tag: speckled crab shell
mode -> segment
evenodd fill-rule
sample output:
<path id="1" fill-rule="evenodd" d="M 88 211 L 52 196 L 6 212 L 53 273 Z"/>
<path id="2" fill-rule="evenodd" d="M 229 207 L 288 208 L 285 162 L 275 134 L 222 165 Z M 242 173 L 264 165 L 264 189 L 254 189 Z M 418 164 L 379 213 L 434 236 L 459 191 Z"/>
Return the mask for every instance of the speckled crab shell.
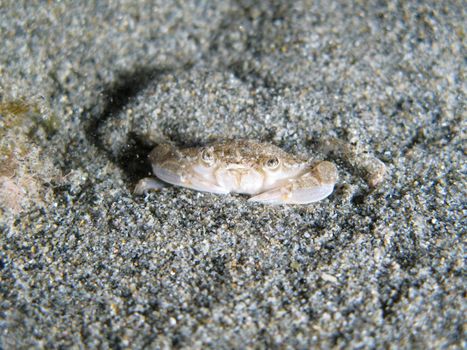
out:
<path id="1" fill-rule="evenodd" d="M 249 201 L 271 204 L 304 204 L 318 201 L 325 198 L 331 194 L 337 179 L 337 169 L 333 163 L 326 161 L 321 161 L 313 164 L 309 161 L 287 153 L 274 145 L 250 140 L 230 140 L 211 144 L 201 147 L 179 149 L 169 144 L 163 144 L 156 147 L 149 156 L 153 171 L 157 178 L 167 183 L 196 190 L 219 194 L 240 193 L 252 195 Z M 162 185 L 154 179 L 147 178 L 140 181 L 134 191 L 140 194 L 152 189 L 159 189 Z"/>

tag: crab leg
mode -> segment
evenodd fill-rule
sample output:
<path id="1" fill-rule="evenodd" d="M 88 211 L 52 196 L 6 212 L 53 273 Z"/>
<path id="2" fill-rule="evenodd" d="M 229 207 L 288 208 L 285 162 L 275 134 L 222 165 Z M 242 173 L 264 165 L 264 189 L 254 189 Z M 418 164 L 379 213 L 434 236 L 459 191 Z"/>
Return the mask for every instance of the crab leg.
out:
<path id="1" fill-rule="evenodd" d="M 165 184 L 161 181 L 155 178 L 149 177 L 147 177 L 140 180 L 139 181 L 135 187 L 134 192 L 134 193 L 138 195 L 142 195 L 146 193 L 151 190 L 159 190 L 164 187 L 165 187 Z"/>
<path id="2" fill-rule="evenodd" d="M 298 177 L 291 179 L 279 186 L 261 193 L 249 199 L 251 201 L 267 204 L 305 204 L 315 202 L 325 198 L 331 194 L 334 188 L 334 185 L 337 179 L 337 170 L 334 164 L 326 161 L 319 163 L 309 171 Z"/>

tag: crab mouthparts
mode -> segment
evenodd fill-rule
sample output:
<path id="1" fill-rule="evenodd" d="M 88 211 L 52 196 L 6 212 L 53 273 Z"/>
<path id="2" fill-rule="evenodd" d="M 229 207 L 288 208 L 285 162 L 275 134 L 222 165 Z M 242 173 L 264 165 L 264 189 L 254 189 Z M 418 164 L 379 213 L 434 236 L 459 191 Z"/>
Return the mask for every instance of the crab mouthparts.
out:
<path id="1" fill-rule="evenodd" d="M 244 172 L 249 171 L 251 170 L 251 166 L 246 165 L 242 164 L 228 164 L 225 169 L 227 170 L 236 171 L 240 171 Z"/>
<path id="2" fill-rule="evenodd" d="M 262 175 L 255 170 L 244 166 L 235 166 L 230 166 L 223 171 L 219 173 L 217 177 L 218 181 L 223 187 L 227 188 L 231 191 L 235 192 L 240 193 L 252 194 L 257 192 L 261 188 L 263 181 Z"/>

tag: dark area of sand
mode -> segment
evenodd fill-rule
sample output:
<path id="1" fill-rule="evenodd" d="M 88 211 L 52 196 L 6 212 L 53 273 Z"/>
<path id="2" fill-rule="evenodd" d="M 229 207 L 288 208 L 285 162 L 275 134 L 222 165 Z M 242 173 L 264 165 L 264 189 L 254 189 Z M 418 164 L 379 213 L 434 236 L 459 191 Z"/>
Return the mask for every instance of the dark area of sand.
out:
<path id="1" fill-rule="evenodd" d="M 0 345 L 1 349 L 35 348 L 166 349 L 323 348 L 352 349 L 375 348 L 414 349 L 465 349 L 465 157 L 465 22 L 465 1 L 189 1 L 40 2 L 5 1 L 0 8 Z M 142 197 L 132 194 L 135 183 L 151 171 L 145 157 L 154 145 L 165 140 L 184 147 L 224 138 L 250 138 L 271 142 L 292 153 L 336 163 L 340 179 L 333 194 L 325 200 L 305 206 L 266 206 L 247 202 L 247 195 L 220 196 L 171 186 Z M 388 169 L 384 181 L 372 188 L 366 162 L 378 158 Z M 324 152 L 325 140 L 338 140 L 347 152 Z"/>

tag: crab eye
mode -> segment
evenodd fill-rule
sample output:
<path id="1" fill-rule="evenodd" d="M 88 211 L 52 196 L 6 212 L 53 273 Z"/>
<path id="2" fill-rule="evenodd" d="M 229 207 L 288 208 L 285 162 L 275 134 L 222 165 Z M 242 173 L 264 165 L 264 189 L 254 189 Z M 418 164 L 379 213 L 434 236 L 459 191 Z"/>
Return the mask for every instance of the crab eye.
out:
<path id="1" fill-rule="evenodd" d="M 204 149 L 201 154 L 201 159 L 206 163 L 210 165 L 212 165 L 213 164 L 215 159 L 212 150 L 208 149 Z"/>
<path id="2" fill-rule="evenodd" d="M 279 159 L 276 157 L 274 157 L 269 159 L 265 162 L 265 166 L 270 169 L 274 169 L 278 167 L 279 165 Z"/>

